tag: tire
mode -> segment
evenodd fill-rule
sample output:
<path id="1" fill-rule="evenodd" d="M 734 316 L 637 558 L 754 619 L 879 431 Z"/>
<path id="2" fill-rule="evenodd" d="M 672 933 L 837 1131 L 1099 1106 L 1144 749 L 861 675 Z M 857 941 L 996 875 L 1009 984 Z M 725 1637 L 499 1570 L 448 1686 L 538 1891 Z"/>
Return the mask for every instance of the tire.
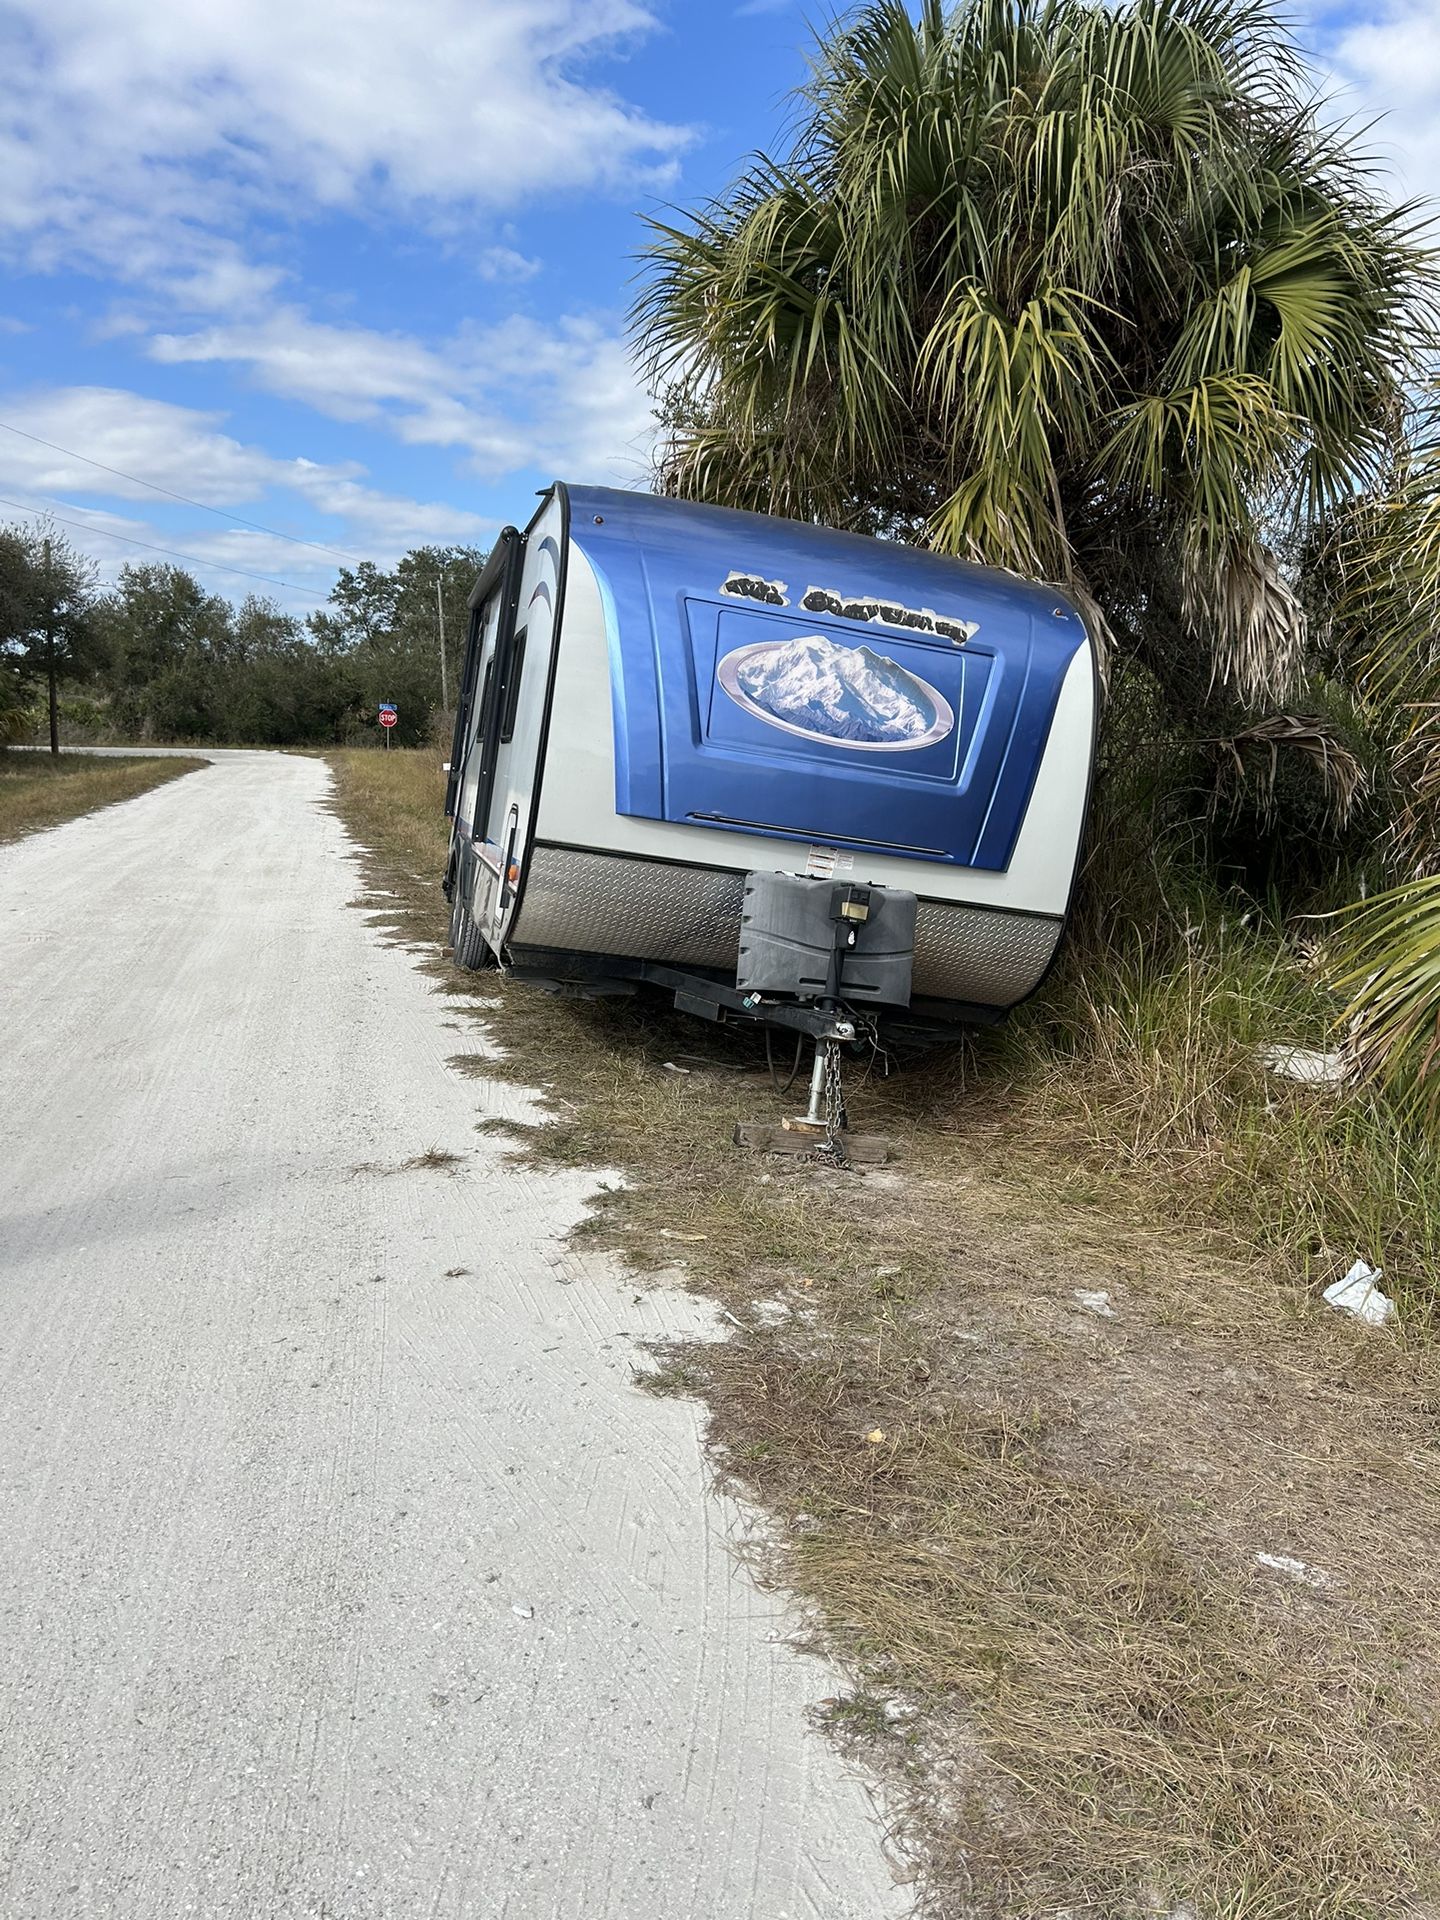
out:
<path id="1" fill-rule="evenodd" d="M 491 961 L 491 951 L 482 932 L 463 903 L 457 900 L 452 908 L 450 938 L 456 964 L 467 970 L 476 971 L 484 969 Z"/>

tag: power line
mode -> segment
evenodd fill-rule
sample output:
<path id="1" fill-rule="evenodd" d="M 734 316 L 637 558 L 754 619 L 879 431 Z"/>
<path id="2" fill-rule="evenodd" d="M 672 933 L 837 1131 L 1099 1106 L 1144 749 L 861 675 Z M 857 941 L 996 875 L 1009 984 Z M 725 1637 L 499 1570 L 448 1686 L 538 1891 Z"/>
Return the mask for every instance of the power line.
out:
<path id="1" fill-rule="evenodd" d="M 220 562 L 196 557 L 83 521 L 69 518 L 46 509 L 39 509 L 0 496 L 0 504 L 22 512 L 118 540 L 179 560 L 197 568 L 219 570 L 300 593 L 322 605 L 327 597 L 315 594 L 313 590 L 272 576 L 261 575 Z"/>
<path id="2" fill-rule="evenodd" d="M 66 448 L 6 422 L 0 421 L 0 428 L 68 457 L 82 462 L 114 476 L 133 482 L 171 499 L 228 519 L 243 527 L 336 557 L 352 565 L 362 564 L 357 558 L 321 543 L 303 539 L 251 521 L 226 510 L 191 498 L 130 473 Z"/>

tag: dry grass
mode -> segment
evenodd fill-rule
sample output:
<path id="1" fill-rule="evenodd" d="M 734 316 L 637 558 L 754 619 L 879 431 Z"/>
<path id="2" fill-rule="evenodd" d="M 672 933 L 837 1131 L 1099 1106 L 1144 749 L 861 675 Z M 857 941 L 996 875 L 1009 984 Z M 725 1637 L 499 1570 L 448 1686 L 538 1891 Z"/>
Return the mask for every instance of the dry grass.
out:
<path id="1" fill-rule="evenodd" d="M 1339 1001 L 1327 997 L 1315 973 L 1275 940 L 1261 939 L 1212 912 L 1163 960 L 1140 944 L 1092 972 L 1076 954 L 1043 999 L 998 1036 L 983 1097 L 1046 1136 L 1061 1136 L 1078 1161 L 1147 1188 L 1158 1202 L 1245 1252 L 1264 1250 L 1300 1281 L 1323 1284 L 1343 1273 L 1358 1255 L 1384 1270 L 1389 1288 L 1413 1321 L 1430 1320 L 1440 1304 L 1440 1155 L 1435 1140 L 1408 1126 L 1373 1087 L 1304 1085 L 1267 1073 L 1261 1054 L 1274 1041 L 1322 1050 L 1335 1045 Z"/>
<path id="2" fill-rule="evenodd" d="M 1440 1359 L 1418 1337 L 1371 1334 L 1315 1305 L 1286 1263 L 1259 1258 L 1233 1210 L 1205 1216 L 1235 1116 L 1206 1051 L 1155 1066 L 1152 1029 L 1106 1030 L 1086 1047 L 1056 1032 L 1047 1087 L 1039 1044 L 1021 1037 L 852 1094 L 853 1120 L 899 1140 L 900 1168 L 861 1176 L 746 1157 L 729 1146 L 734 1120 L 779 1112 L 753 1045 L 637 1003 L 571 1003 L 436 964 L 457 1005 L 499 997 L 505 1057 L 465 1055 L 467 1065 L 539 1088 L 549 1124 L 515 1136 L 528 1158 L 621 1166 L 629 1177 L 582 1229 L 642 1269 L 665 1266 L 722 1304 L 732 1338 L 666 1351 L 657 1387 L 704 1396 L 716 1460 L 777 1524 L 756 1571 L 809 1601 L 820 1633 L 859 1679 L 823 1716 L 884 1777 L 926 1914 L 940 1917 L 1189 1914 L 1212 1920 L 1369 1920 L 1440 1912 L 1434 1806 L 1440 1778 Z M 336 755 L 340 810 L 374 853 L 372 909 L 405 938 L 443 940 L 438 756 Z M 1081 1310 L 1078 1289 L 1108 1291 L 1114 1318 Z M 1144 1092 L 1117 1098 L 1142 1066 Z M 1106 1134 L 1104 1087 L 1118 1092 Z"/>
<path id="3" fill-rule="evenodd" d="M 415 1171 L 438 1171 L 454 1175 L 464 1163 L 464 1156 L 436 1146 L 431 1147 L 398 1163 L 365 1162 L 356 1164 L 348 1170 L 353 1177 L 368 1176 L 386 1177 Z"/>
<path id="4" fill-rule="evenodd" d="M 790 1327 L 680 1358 L 690 1388 L 706 1395 L 733 1471 L 779 1520 L 791 1544 L 771 1573 L 816 1601 L 832 1639 L 865 1673 L 870 1694 L 921 1709 L 875 1743 L 910 1790 L 911 1837 L 922 1845 L 935 1913 L 1167 1912 L 1187 1901 L 1197 1913 L 1272 1920 L 1403 1913 L 1413 1892 L 1435 1890 L 1433 1671 L 1433 1545 L 1417 1578 L 1411 1543 L 1435 1526 L 1434 1447 L 1400 1470 L 1344 1447 L 1350 1419 L 1379 1413 L 1388 1395 L 1342 1388 L 1324 1408 L 1303 1387 L 1304 1433 L 1272 1410 L 1288 1368 L 1273 1328 L 1244 1323 L 1217 1341 L 1190 1327 L 1157 1340 L 1156 1304 L 1117 1288 L 1121 1325 L 1095 1324 L 1066 1303 L 1068 1274 L 1035 1258 L 1015 1277 L 989 1252 L 970 1267 L 969 1284 L 881 1310 L 854 1281 L 827 1282 L 810 1320 L 793 1301 Z M 1262 1550 L 1324 1570 L 1315 1589 L 1256 1563 Z M 1165 1426 L 1178 1401 L 1184 1445 Z M 1237 1397 L 1254 1424 L 1238 1431 Z"/>
<path id="5" fill-rule="evenodd" d="M 460 1154 L 433 1145 L 400 1164 L 399 1171 L 427 1170 L 452 1172 L 463 1164 L 465 1158 Z"/>
<path id="6" fill-rule="evenodd" d="M 170 757 L 100 757 L 66 752 L 54 759 L 49 753 L 0 751 L 0 843 L 10 841 L 137 795 L 207 764 L 201 759 Z"/>

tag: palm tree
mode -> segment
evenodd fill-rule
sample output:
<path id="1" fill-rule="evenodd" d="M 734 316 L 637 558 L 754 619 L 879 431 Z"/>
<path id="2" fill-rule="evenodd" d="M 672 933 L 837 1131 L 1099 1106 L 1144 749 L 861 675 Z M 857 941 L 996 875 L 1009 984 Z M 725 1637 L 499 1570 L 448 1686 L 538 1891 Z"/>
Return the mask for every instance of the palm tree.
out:
<path id="1" fill-rule="evenodd" d="M 691 215 L 653 224 L 633 325 L 650 373 L 666 396 L 659 481 L 672 492 L 894 535 L 1066 584 L 1119 658 L 1144 661 L 1175 710 L 1198 711 L 1219 687 L 1241 704 L 1283 698 L 1303 677 L 1306 622 L 1278 556 L 1391 468 L 1430 279 L 1411 209 L 1387 205 L 1351 135 L 1325 121 L 1290 33 L 1256 0 L 980 0 L 925 0 L 917 23 L 900 0 L 878 0 L 819 43 L 787 158 L 757 157 L 721 199 Z"/>
<path id="2" fill-rule="evenodd" d="M 1389 494 L 1362 506 L 1344 553 L 1342 616 L 1353 630 L 1363 663 L 1365 696 L 1388 743 L 1398 799 L 1384 852 L 1394 885 L 1345 914 L 1332 949 L 1332 978 L 1349 997 L 1344 1016 L 1360 1065 L 1378 1075 L 1408 1111 L 1433 1122 L 1440 1113 L 1440 767 L 1440 389 L 1433 389 Z"/>

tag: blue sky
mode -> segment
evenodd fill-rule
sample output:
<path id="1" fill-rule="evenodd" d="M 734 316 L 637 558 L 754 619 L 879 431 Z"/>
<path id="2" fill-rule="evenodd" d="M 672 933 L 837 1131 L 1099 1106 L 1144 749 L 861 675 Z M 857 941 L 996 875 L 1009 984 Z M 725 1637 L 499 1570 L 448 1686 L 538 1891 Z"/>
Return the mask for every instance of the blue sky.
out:
<path id="1" fill-rule="evenodd" d="M 421 541 L 486 541 L 551 477 L 644 484 L 649 409 L 626 354 L 623 323 L 643 211 L 719 192 L 752 147 L 778 144 L 788 91 L 802 78 L 812 8 L 786 0 L 405 0 L 16 0 L 0 12 L 0 181 L 0 500 L 89 525 L 64 529 L 109 575 L 146 552 L 101 530 L 192 555 L 209 586 L 238 596 L 253 588 L 300 612 L 324 599 L 340 555 L 386 562 Z M 1398 192 L 1440 195 L 1440 0 L 1381 0 L 1335 7 L 1318 0 L 1298 17 L 1319 76 L 1361 117 L 1387 116 L 1371 138 L 1392 166 Z M 85 463 L 79 455 L 273 530 L 250 529 Z"/>

